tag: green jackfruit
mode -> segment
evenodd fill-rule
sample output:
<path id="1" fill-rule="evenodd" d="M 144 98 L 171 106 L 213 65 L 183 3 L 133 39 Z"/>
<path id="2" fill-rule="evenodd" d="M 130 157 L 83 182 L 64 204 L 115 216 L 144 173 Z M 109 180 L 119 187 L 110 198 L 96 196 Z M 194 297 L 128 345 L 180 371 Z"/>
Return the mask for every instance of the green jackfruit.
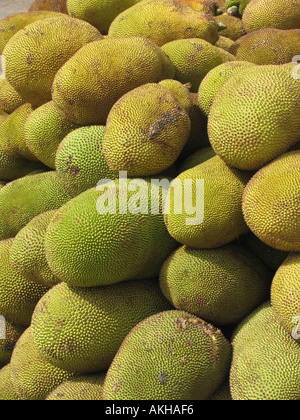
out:
<path id="1" fill-rule="evenodd" d="M 12 356 L 10 366 L 10 373 L 11 381 L 16 392 L 20 399 L 25 400 L 43 400 L 59 385 L 73 376 L 73 374 L 58 368 L 47 362 L 35 346 L 32 336 L 32 330 L 30 326 L 22 335 L 15 346 Z"/>
<path id="2" fill-rule="evenodd" d="M 6 240 L 0 241 L 0 259 L 1 263 L 0 286 L 0 313 L 9 321 L 17 325 L 25 326 L 27 327 L 30 323 L 32 314 L 35 307 L 40 298 L 46 293 L 48 289 L 27 279 L 16 271 L 11 264 L 10 259 L 10 250 L 14 239 L 8 239 Z"/>
<path id="3" fill-rule="evenodd" d="M 204 40 L 193 38 L 188 39 L 182 39 L 173 41 L 166 44 L 161 48 L 170 58 L 175 67 L 175 78 L 182 83 L 191 83 L 191 91 L 196 92 L 198 91 L 200 83 L 208 72 L 215 67 L 225 62 L 232 61 L 236 58 L 224 50 L 215 46 Z"/>
<path id="4" fill-rule="evenodd" d="M 229 343 L 220 331 L 213 326 L 198 318 L 186 312 L 173 310 L 154 315 L 140 322 L 127 336 L 122 344 L 109 369 L 104 383 L 103 400 L 204 400 L 210 397 L 222 383 L 229 372 L 231 349 Z"/>
<path id="5" fill-rule="evenodd" d="M 38 162 L 29 161 L 21 158 L 11 156 L 5 153 L 0 146 L 0 179 L 9 181 L 10 180 L 14 180 L 22 177 L 38 169 L 42 169 L 43 165 Z"/>
<path id="6" fill-rule="evenodd" d="M 4 112 L 9 114 L 16 110 L 19 107 L 25 103 L 24 99 L 23 99 L 9 83 L 6 79 L 0 79 L 0 110 Z"/>
<path id="7" fill-rule="evenodd" d="M 105 373 L 100 374 L 98 372 L 97 374 L 85 375 L 80 375 L 77 377 L 72 378 L 66 381 L 57 387 L 45 400 L 59 401 L 63 400 L 74 401 L 93 401 L 102 400 L 103 385 L 105 378 Z"/>
<path id="8" fill-rule="evenodd" d="M 142 0 L 134 6 L 119 14 L 112 23 L 109 29 L 108 37 L 124 37 L 141 36 L 151 40 L 160 46 L 177 39 L 188 38 L 199 38 L 204 39 L 213 44 L 218 40 L 218 33 L 219 27 L 213 16 L 196 11 L 187 5 L 175 0 Z"/>
<path id="9" fill-rule="evenodd" d="M 195 249 L 184 246 L 176 250 L 165 262 L 160 273 L 160 287 L 165 296 L 175 308 L 186 311 L 216 325 L 228 325 L 238 323 L 259 305 L 268 299 L 272 276 L 272 272 L 254 255 L 243 246 L 232 243 L 217 249 Z"/>
<path id="10" fill-rule="evenodd" d="M 81 47 L 90 42 L 103 39 L 102 35 L 90 24 L 81 20 L 69 17 L 65 14 L 61 14 L 29 24 L 11 38 L 4 48 L 3 55 L 6 61 L 6 77 L 8 81 L 22 97 L 25 101 L 35 106 L 39 106 L 51 100 L 51 89 L 54 77 L 57 72 L 65 62 L 75 54 Z"/>
<path id="11" fill-rule="evenodd" d="M 105 39 L 99 42 L 92 42 L 81 49 L 59 70 L 54 80 L 53 89 L 53 100 L 59 112 L 66 121 L 80 125 L 105 125 L 110 109 L 121 96 L 137 87 L 147 83 L 156 83 L 167 78 L 173 78 L 175 69 L 167 55 L 151 41 L 138 37 L 127 38 Z"/>
<path id="12" fill-rule="evenodd" d="M 229 15 L 224 13 L 224 14 L 215 17 L 215 20 L 219 23 L 224 25 L 226 27 L 219 33 L 224 37 L 226 37 L 234 41 L 245 35 L 245 31 L 243 25 L 242 20 L 234 16 Z"/>
<path id="13" fill-rule="evenodd" d="M 160 291 L 159 286 L 154 279 L 148 280 L 133 280 L 110 286 L 95 288 L 80 288 L 68 286 L 65 282 L 55 286 L 38 303 L 32 318 L 32 332 L 34 341 L 41 354 L 54 365 L 66 370 L 79 373 L 92 373 L 107 369 L 125 337 L 136 324 L 145 318 L 156 313 L 171 308 Z"/>
<path id="14" fill-rule="evenodd" d="M 300 252 L 300 204 L 298 199 L 300 192 L 300 185 L 299 181 L 300 169 L 300 150 L 288 152 L 276 159 L 257 172 L 246 186 L 243 197 L 243 211 L 245 220 L 250 229 L 258 238 L 269 246 L 279 250 L 290 252 Z"/>
<path id="15" fill-rule="evenodd" d="M 165 258 L 176 248 L 176 242 L 170 237 L 164 224 L 161 206 L 162 199 L 170 185 L 153 185 L 149 180 L 131 180 L 121 179 L 107 183 L 91 189 L 74 198 L 60 208 L 48 226 L 45 243 L 47 260 L 52 271 L 59 279 L 73 286 L 88 287 L 107 285 L 130 279 L 135 277 L 148 266 L 149 261 L 153 261 L 153 276 L 157 275 Z M 72 246 L 76 242 L 76 248 Z"/>
<path id="16" fill-rule="evenodd" d="M 251 2 L 251 0 L 227 0 L 225 6 L 227 13 L 230 13 L 230 15 L 237 16 L 242 16 L 245 9 L 249 2 Z"/>
<path id="17" fill-rule="evenodd" d="M 300 83 L 294 75 L 296 64 L 286 64 L 284 65 L 265 65 L 248 68 L 232 76 L 220 89 L 211 107 L 208 119 L 208 131 L 211 144 L 217 154 L 228 164 L 240 169 L 249 170 L 257 170 L 273 159 L 285 152 L 299 141 L 300 125 Z"/>
<path id="18" fill-rule="evenodd" d="M 201 164 L 215 156 L 215 153 L 211 147 L 210 147 L 199 150 L 195 153 L 185 160 L 180 167 L 179 172 L 180 173 L 181 173 L 196 166 Z"/>
<path id="19" fill-rule="evenodd" d="M 12 352 L 16 343 L 23 332 L 25 328 L 19 325 L 16 325 L 4 319 L 5 323 L 5 328 L 4 326 L 5 334 L 5 339 L 1 338 L 0 339 L 0 366 L 4 366 L 10 362 Z M 0 393 L 0 399 L 1 397 L 1 391 Z"/>
<path id="20" fill-rule="evenodd" d="M 247 317 L 238 327 L 234 334 L 232 342 L 233 348 L 233 357 L 230 375 L 230 387 L 233 400 L 300 400 L 300 346 L 280 325 L 277 321 L 273 309 L 268 301 Z"/>
<path id="21" fill-rule="evenodd" d="M 39 214 L 50 210 L 57 209 L 69 200 L 70 196 L 66 194 L 60 184 L 58 176 L 55 171 L 40 173 L 34 173 L 13 181 L 0 190 L 0 211 L 2 216 L 0 220 L 0 239 L 4 239 L 14 237 L 22 228 L 26 226 L 29 221 Z"/>
<path id="22" fill-rule="evenodd" d="M 55 169 L 55 158 L 57 149 L 63 138 L 77 127 L 64 121 L 55 107 L 52 100 L 33 111 L 27 119 L 25 125 L 25 140 L 27 146 L 34 156 L 50 168 Z"/>
<path id="23" fill-rule="evenodd" d="M 14 388 L 10 378 L 10 365 L 5 365 L 0 371 L 0 401 L 13 401 L 20 400 Z"/>

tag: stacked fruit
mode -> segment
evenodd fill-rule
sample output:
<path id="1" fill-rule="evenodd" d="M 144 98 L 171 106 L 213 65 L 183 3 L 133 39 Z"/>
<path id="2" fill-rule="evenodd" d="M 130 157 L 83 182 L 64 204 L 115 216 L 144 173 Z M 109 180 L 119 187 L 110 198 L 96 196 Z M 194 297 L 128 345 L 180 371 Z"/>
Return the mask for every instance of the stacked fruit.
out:
<path id="1" fill-rule="evenodd" d="M 0 23 L 0 49 L 3 72 L 0 87 L 0 399 L 25 400 L 141 400 L 300 399 L 300 74 L 297 63 L 300 52 L 300 0 L 190 0 L 36 0 L 28 12 L 9 16 Z"/>

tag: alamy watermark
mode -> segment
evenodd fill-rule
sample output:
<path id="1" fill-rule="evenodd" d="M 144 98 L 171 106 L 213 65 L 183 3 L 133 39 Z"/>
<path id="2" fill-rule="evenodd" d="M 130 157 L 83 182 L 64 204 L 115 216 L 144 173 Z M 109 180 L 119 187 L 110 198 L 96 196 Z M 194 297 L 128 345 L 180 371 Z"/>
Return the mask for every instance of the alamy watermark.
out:
<path id="1" fill-rule="evenodd" d="M 298 64 L 293 68 L 292 72 L 292 75 L 295 80 L 299 80 L 300 78 L 300 55 L 297 55 L 292 58 L 292 62 Z"/>
<path id="2" fill-rule="evenodd" d="M 0 340 L 5 340 L 6 338 L 6 321 L 4 317 L 5 316 L 0 316 Z"/>
<path id="3" fill-rule="evenodd" d="M 0 79 L 6 79 L 6 64 L 5 57 L 2 55 L 0 55 Z"/>
<path id="4" fill-rule="evenodd" d="M 126 171 L 121 171 L 117 180 L 103 179 L 98 182 L 96 190 L 102 192 L 97 201 L 97 210 L 100 215 L 109 214 L 169 214 L 186 215 L 186 225 L 199 225 L 203 223 L 204 217 L 204 179 L 185 179 L 181 181 L 178 177 L 173 180 L 153 178 L 147 181 L 139 178 L 129 179 Z"/>
<path id="5" fill-rule="evenodd" d="M 292 324 L 295 325 L 292 331 L 292 337 L 296 340 L 300 340 L 300 315 L 296 316 L 292 319 Z"/>

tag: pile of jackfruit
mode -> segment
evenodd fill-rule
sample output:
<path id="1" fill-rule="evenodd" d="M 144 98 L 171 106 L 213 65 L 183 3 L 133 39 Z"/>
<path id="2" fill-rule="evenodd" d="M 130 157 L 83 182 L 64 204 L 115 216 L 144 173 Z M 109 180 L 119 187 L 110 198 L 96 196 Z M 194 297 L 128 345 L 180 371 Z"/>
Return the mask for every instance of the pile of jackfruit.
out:
<path id="1" fill-rule="evenodd" d="M 300 400 L 300 0 L 50 0 L 35 0 L 28 12 L 10 15 L 0 22 L 1 79 L 0 90 L 0 400 Z"/>

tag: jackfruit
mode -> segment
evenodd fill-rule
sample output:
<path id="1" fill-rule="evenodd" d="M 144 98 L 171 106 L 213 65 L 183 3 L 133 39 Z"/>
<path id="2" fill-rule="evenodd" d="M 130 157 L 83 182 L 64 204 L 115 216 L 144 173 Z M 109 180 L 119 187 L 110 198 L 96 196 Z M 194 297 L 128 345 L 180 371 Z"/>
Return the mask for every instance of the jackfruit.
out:
<path id="1" fill-rule="evenodd" d="M 200 109 L 208 116 L 213 102 L 217 94 L 221 88 L 233 75 L 238 73 L 243 70 L 254 66 L 246 61 L 232 61 L 225 63 L 221 64 L 210 71 L 201 82 L 198 92 L 198 97 Z"/>
<path id="2" fill-rule="evenodd" d="M 275 316 L 274 311 L 269 302 L 267 302 L 257 309 L 240 324 L 234 334 L 232 343 L 233 347 L 233 357 L 230 375 L 230 387 L 233 400 L 300 400 L 300 346 L 280 325 L 277 321 Z"/>
<path id="3" fill-rule="evenodd" d="M 4 48 L 7 43 L 18 31 L 22 29 L 26 26 L 36 21 L 59 15 L 57 13 L 49 11 L 34 11 L 32 12 L 26 12 L 22 13 L 12 14 L 0 21 L 0 31 L 1 35 L 0 40 L 0 54 L 2 54 Z"/>
<path id="4" fill-rule="evenodd" d="M 217 13 L 218 9 L 218 5 L 217 1 L 213 0 L 178 0 L 178 2 L 186 5 L 196 11 L 201 12 L 205 14 L 209 14 L 213 16 Z"/>
<path id="5" fill-rule="evenodd" d="M 20 274 L 29 280 L 34 281 L 46 287 L 50 288 L 54 285 L 60 282 L 58 278 L 54 276 L 47 263 L 44 244 L 46 231 L 49 224 L 56 212 L 56 210 L 50 210 L 35 217 L 17 234 L 13 242 L 10 252 L 10 260 L 15 270 Z"/>
<path id="6" fill-rule="evenodd" d="M 279 0 L 275 2 L 268 0 L 251 0 L 244 11 L 242 19 L 246 34 L 263 28 L 292 29 L 300 29 L 300 0 Z"/>
<path id="7" fill-rule="evenodd" d="M 162 49 L 170 58 L 175 67 L 175 79 L 183 83 L 191 83 L 191 91 L 196 92 L 198 91 L 200 83 L 208 72 L 215 67 L 225 62 L 232 61 L 236 58 L 226 51 L 213 45 L 206 41 L 200 39 L 192 38 L 190 39 L 181 39 L 165 44 Z"/>
<path id="8" fill-rule="evenodd" d="M 141 36 L 155 42 L 159 47 L 173 40 L 187 38 L 201 38 L 213 44 L 218 40 L 218 34 L 219 26 L 212 16 L 194 10 L 190 7 L 176 0 L 143 0 L 130 8 L 119 14 L 112 23 L 109 29 L 108 37 L 124 37 Z"/>
<path id="9" fill-rule="evenodd" d="M 9 364 L 5 366 L 0 370 L 0 401 L 8 401 L 19 400 L 19 398 L 12 384 L 10 377 L 10 366 Z"/>
<path id="10" fill-rule="evenodd" d="M 54 80 L 53 89 L 53 100 L 59 112 L 66 121 L 80 125 L 91 125 L 95 124 L 105 125 L 110 109 L 121 96 L 137 87 L 147 83 L 155 83 L 167 78 L 173 78 L 175 70 L 168 56 L 152 42 L 146 39 L 138 37 L 111 39 L 107 38 L 100 42 L 94 42 L 87 45 L 74 55 L 58 72 Z"/>
<path id="11" fill-rule="evenodd" d="M 300 150 L 287 153 L 276 159 L 257 172 L 246 186 L 243 197 L 243 210 L 245 221 L 253 233 L 262 241 L 273 248 L 290 252 L 300 252 L 300 205 L 299 201 L 300 187 L 299 183 L 300 167 Z"/>
<path id="12" fill-rule="evenodd" d="M 221 48 L 228 52 L 229 52 L 230 49 L 234 42 L 234 41 L 229 38 L 228 38 L 221 36 L 220 36 L 218 41 L 216 42 L 215 46 L 219 48 Z"/>
<path id="13" fill-rule="evenodd" d="M 33 110 L 30 104 L 24 104 L 16 109 L 13 113 L 9 115 L 0 127 L 0 146 L 4 153 L 16 158 L 21 158 L 36 162 L 39 160 L 31 153 L 26 144 L 24 132 L 24 128 L 26 120 Z"/>
<path id="14" fill-rule="evenodd" d="M 96 186 L 99 181 L 103 179 L 113 180 L 117 177 L 110 169 L 107 164 L 103 155 L 102 148 L 102 143 L 105 130 L 105 126 L 88 126 L 79 128 L 67 135 L 60 144 L 57 151 L 55 163 L 56 169 L 62 185 L 65 190 L 70 196 L 74 197 L 87 190 Z"/>
<path id="15" fill-rule="evenodd" d="M 285 152 L 299 141 L 300 125 L 300 84 L 296 77 L 293 77 L 293 73 L 296 68 L 296 64 L 287 64 L 283 65 L 263 65 L 246 69 L 231 77 L 220 89 L 211 107 L 208 119 L 208 131 L 211 144 L 217 154 L 228 164 L 240 169 L 249 170 L 257 170 L 270 161 Z"/>
<path id="16" fill-rule="evenodd" d="M 268 299 L 272 277 L 272 272 L 254 255 L 241 245 L 231 243 L 217 249 L 195 249 L 184 246 L 177 249 L 165 262 L 160 273 L 160 287 L 168 301 L 177 309 L 189 312 L 215 325 L 230 325 L 239 322 L 259 305 Z"/>
<path id="17" fill-rule="evenodd" d="M 277 321 L 281 324 L 292 337 L 300 343 L 300 274 L 300 254 L 290 254 L 280 267 L 276 273 L 272 283 L 271 292 L 271 300 Z"/>
<path id="18" fill-rule="evenodd" d="M 123 342 L 109 369 L 104 383 L 103 400 L 204 400 L 210 397 L 222 383 L 229 372 L 231 353 L 231 346 L 220 330 L 193 315 L 183 311 L 172 310 L 156 314 L 142 321 L 132 329 Z"/>
<path id="19" fill-rule="evenodd" d="M 110 169 L 115 173 L 122 171 L 127 171 L 129 177 L 154 175 L 164 171 L 175 163 L 188 139 L 190 133 L 191 125 L 188 113 L 167 88 L 159 84 L 146 84 L 124 95 L 112 108 L 108 117 L 103 140 L 103 154 Z M 189 99 L 189 94 L 187 90 L 186 95 Z"/>
<path id="20" fill-rule="evenodd" d="M 230 39 L 234 41 L 235 41 L 244 35 L 245 35 L 245 31 L 243 25 L 242 20 L 236 17 L 228 15 L 229 14 L 223 14 L 219 16 L 217 16 L 214 18 L 218 23 L 223 25 L 226 27 L 221 31 L 221 35 Z"/>
<path id="21" fill-rule="evenodd" d="M 33 155 L 50 168 L 55 169 L 55 158 L 57 149 L 63 138 L 72 131 L 77 128 L 77 127 L 64 121 L 56 109 L 52 100 L 49 102 L 34 110 L 27 119 L 25 125 L 25 137 L 26 145 L 33 154 Z"/>
<path id="22" fill-rule="evenodd" d="M 90 42 L 103 39 L 103 38 L 96 28 L 92 27 L 89 23 L 62 14 L 56 16 L 41 20 L 28 25 L 22 29 L 9 40 L 4 49 L 3 55 L 6 61 L 6 77 L 8 81 L 22 97 L 25 101 L 35 106 L 39 106 L 51 100 L 51 89 L 54 77 L 57 72 L 65 62 L 75 54 L 81 47 Z"/>
<path id="23" fill-rule="evenodd" d="M 32 336 L 32 329 L 30 326 L 22 335 L 15 346 L 10 363 L 10 373 L 11 381 L 16 392 L 20 399 L 25 400 L 43 400 L 59 385 L 73 376 L 73 374 L 58 368 L 47 362 L 35 346 Z"/>
<path id="24" fill-rule="evenodd" d="M 252 232 L 246 233 L 248 234 L 240 236 L 240 242 L 248 248 L 252 252 L 260 258 L 269 268 L 275 272 L 281 265 L 288 256 L 288 252 L 278 250 L 267 245 L 256 237 Z"/>
<path id="25" fill-rule="evenodd" d="M 39 214 L 50 210 L 57 209 L 69 200 L 70 196 L 66 194 L 60 184 L 57 172 L 50 172 L 36 173 L 30 174 L 22 178 L 12 181 L 0 190 L 0 210 L 1 214 L 0 223 L 0 239 L 4 239 L 14 237 L 22 228 L 26 226 L 29 221 Z"/>
<path id="26" fill-rule="evenodd" d="M 14 180 L 21 177 L 25 176 L 33 171 L 38 169 L 42 169 L 43 166 L 39 162 L 34 162 L 19 158 L 10 156 L 5 153 L 0 146 L 0 176 L 1 180 Z"/>
<path id="27" fill-rule="evenodd" d="M 105 373 L 99 373 L 95 374 L 85 375 L 80 375 L 76 377 L 70 379 L 58 386 L 45 400 L 54 401 L 64 400 L 75 401 L 87 401 L 85 400 L 93 401 L 102 400 L 103 385 L 105 378 Z"/>
<path id="28" fill-rule="evenodd" d="M 0 258 L 1 262 L 0 285 L 0 313 L 9 321 L 17 325 L 26 326 L 30 324 L 32 314 L 35 307 L 40 298 L 45 294 L 48 289 L 29 280 L 15 271 L 10 262 L 10 251 L 14 238 L 0 241 Z"/>
<path id="29" fill-rule="evenodd" d="M 29 12 L 36 11 L 40 11 L 45 10 L 64 13 L 68 14 L 67 13 L 67 0 L 34 0 L 29 9 Z"/>
<path id="30" fill-rule="evenodd" d="M 165 207 L 165 223 L 171 236 L 180 243 L 195 248 L 215 248 L 227 244 L 249 230 L 243 218 L 242 209 L 242 197 L 245 186 L 253 174 L 240 171 L 226 165 L 220 157 L 216 156 L 203 163 L 182 173 L 175 179 L 173 187 L 169 189 L 166 202 L 170 205 Z M 222 209 L 222 217 L 220 217 L 220 209 Z"/>
<path id="31" fill-rule="evenodd" d="M 4 112 L 9 114 L 16 110 L 19 107 L 25 103 L 23 99 L 16 91 L 8 82 L 6 79 L 1 79 L 0 77 L 0 110 Z"/>
<path id="32" fill-rule="evenodd" d="M 198 165 L 210 159 L 216 155 L 212 148 L 210 147 L 199 150 L 184 161 L 180 167 L 179 172 L 180 173 L 181 173 Z"/>
<path id="33" fill-rule="evenodd" d="M 300 29 L 287 30 L 283 30 L 272 28 L 263 29 L 252 32 L 240 38 L 233 44 L 229 50 L 231 54 L 235 55 L 237 60 L 245 60 L 259 65 L 274 64 L 282 64 L 292 62 L 293 57 L 299 53 L 300 39 Z"/>
<path id="34" fill-rule="evenodd" d="M 210 399 L 210 400 L 221 401 L 231 401 L 232 399 L 230 391 L 230 387 L 229 380 L 226 380 L 218 389 L 213 395 Z"/>
<path id="35" fill-rule="evenodd" d="M 251 0 L 227 0 L 225 6 L 227 13 L 229 13 L 234 16 L 242 16 L 246 7 Z"/>
<path id="36" fill-rule="evenodd" d="M 47 261 L 53 273 L 61 280 L 71 285 L 81 287 L 89 287 L 107 285 L 130 279 L 134 277 L 147 267 L 149 261 L 153 261 L 154 275 L 158 275 L 161 266 L 166 258 L 176 247 L 176 241 L 170 237 L 164 224 L 161 206 L 169 185 L 153 183 L 148 180 L 139 180 L 122 179 L 102 184 L 79 195 L 60 208 L 48 226 L 45 242 Z M 76 249 L 72 244 L 76 243 Z"/>
<path id="37" fill-rule="evenodd" d="M 149 280 L 133 280 L 110 286 L 95 288 L 80 288 L 69 286 L 65 283 L 54 286 L 38 303 L 33 314 L 31 327 L 34 341 L 41 354 L 54 365 L 72 372 L 81 373 L 92 373 L 107 369 L 125 337 L 136 324 L 145 318 L 156 313 L 170 308 L 169 303 L 164 298 L 155 279 Z"/>
<path id="38" fill-rule="evenodd" d="M 4 320 L 5 322 L 4 330 L 5 334 L 5 339 L 1 335 L 0 342 L 0 366 L 3 366 L 9 363 L 13 349 L 16 343 L 23 332 L 25 328 L 25 327 L 15 325 L 7 320 Z M 1 390 L 0 392 L 0 399 L 1 397 Z"/>
<path id="39" fill-rule="evenodd" d="M 159 85 L 166 87 L 173 95 L 185 110 L 189 113 L 191 112 L 193 105 L 193 100 L 190 91 L 190 83 L 184 84 L 184 85 L 177 81 L 172 79 L 166 79 L 159 82 Z"/>

